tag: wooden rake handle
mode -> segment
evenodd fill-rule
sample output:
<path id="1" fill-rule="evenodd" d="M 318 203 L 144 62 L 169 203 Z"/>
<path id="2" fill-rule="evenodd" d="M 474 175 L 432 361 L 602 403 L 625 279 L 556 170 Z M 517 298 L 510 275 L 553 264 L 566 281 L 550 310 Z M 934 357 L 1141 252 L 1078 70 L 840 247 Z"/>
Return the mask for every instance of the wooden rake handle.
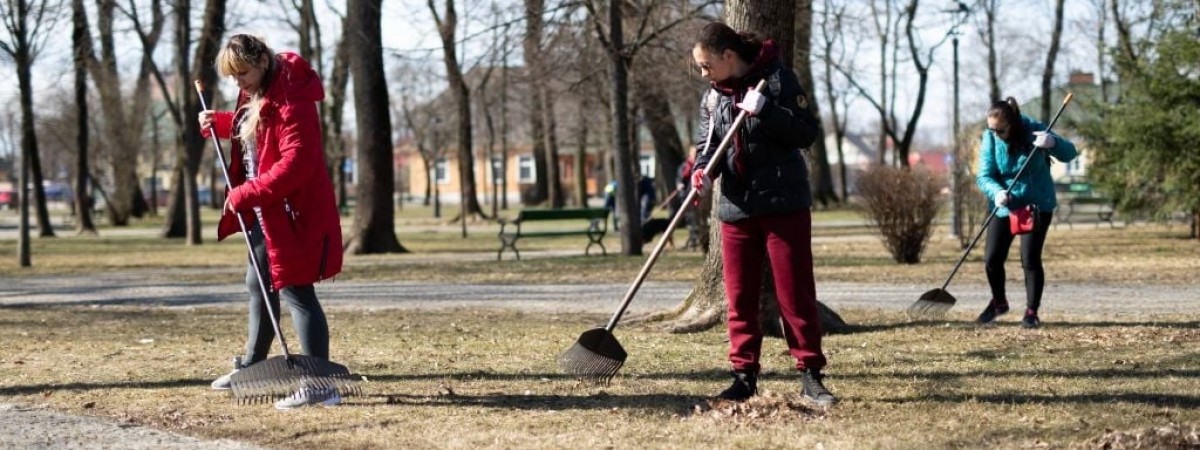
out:
<path id="1" fill-rule="evenodd" d="M 666 237 L 672 234 L 699 193 L 696 189 L 690 189 L 688 195 L 683 201 L 683 205 L 675 214 L 669 224 L 637 276 L 625 295 L 619 307 L 605 327 L 610 333 L 623 315 L 653 266 L 661 254 L 667 241 Z M 715 165 L 711 161 L 719 161 L 722 157 L 728 146 L 732 141 L 734 135 L 749 115 L 748 111 L 743 110 L 739 114 L 713 154 L 704 170 L 710 177 L 715 170 Z M 767 82 L 764 78 L 754 88 L 761 93 Z"/>

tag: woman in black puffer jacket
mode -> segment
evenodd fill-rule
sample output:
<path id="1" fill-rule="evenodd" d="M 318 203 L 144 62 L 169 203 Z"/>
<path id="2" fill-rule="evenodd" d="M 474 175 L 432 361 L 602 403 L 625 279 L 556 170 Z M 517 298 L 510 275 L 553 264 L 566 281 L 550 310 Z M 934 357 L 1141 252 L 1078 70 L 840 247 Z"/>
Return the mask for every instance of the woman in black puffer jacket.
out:
<path id="1" fill-rule="evenodd" d="M 781 63 L 775 42 L 737 32 L 723 23 L 711 23 L 703 29 L 692 52 L 695 63 L 712 86 L 702 100 L 696 167 L 691 176 L 692 186 L 703 194 L 711 184 L 704 170 L 709 163 L 716 164 L 713 173 L 721 179 L 721 194 L 717 206 L 721 226 L 722 252 L 728 307 L 729 356 L 734 380 L 732 386 L 719 394 L 721 398 L 740 401 L 755 395 L 763 333 L 759 318 L 759 303 L 764 258 L 771 264 L 788 346 L 802 375 L 802 396 L 824 407 L 837 401 L 823 384 L 821 371 L 827 363 L 821 347 L 822 329 L 817 306 L 811 247 L 811 197 L 806 166 L 801 150 L 818 138 L 819 124 L 807 106 L 807 99 L 794 74 Z M 750 115 L 735 135 L 726 155 L 718 161 L 711 156 L 742 110 Z M 765 79 L 766 86 L 761 94 L 753 90 L 755 84 Z"/>

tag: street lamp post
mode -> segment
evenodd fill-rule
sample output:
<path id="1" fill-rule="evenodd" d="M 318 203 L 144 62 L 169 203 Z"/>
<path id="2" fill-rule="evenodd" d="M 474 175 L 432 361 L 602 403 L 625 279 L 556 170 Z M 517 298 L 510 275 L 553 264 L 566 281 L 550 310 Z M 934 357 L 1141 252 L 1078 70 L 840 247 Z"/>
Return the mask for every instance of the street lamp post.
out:
<path id="1" fill-rule="evenodd" d="M 952 135 L 953 143 L 950 174 L 951 218 L 951 236 L 962 239 L 963 235 L 962 222 L 963 196 L 959 185 L 962 183 L 963 171 L 960 129 L 960 91 L 959 68 L 959 27 L 965 20 L 970 11 L 967 5 L 960 1 L 952 0 L 952 8 L 945 11 L 953 15 L 954 19 L 950 31 L 952 45 L 953 85 L 953 125 Z M 965 249 L 966 241 L 961 242 Z"/>

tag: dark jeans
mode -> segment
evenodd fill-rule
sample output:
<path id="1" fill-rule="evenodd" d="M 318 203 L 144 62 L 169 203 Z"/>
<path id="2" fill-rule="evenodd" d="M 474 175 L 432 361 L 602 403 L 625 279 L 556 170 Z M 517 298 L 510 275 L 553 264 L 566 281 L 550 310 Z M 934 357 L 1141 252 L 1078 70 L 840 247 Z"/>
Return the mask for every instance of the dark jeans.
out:
<path id="1" fill-rule="evenodd" d="M 278 321 L 280 312 L 280 296 L 286 301 L 302 347 L 302 354 L 328 359 L 329 355 L 329 333 L 327 321 L 312 284 L 285 287 L 279 291 L 275 291 L 272 287 L 268 255 L 262 231 L 256 220 L 249 225 L 249 234 L 256 257 L 263 267 L 261 271 L 269 294 L 276 321 Z M 249 262 L 245 281 L 250 294 L 248 338 L 243 365 L 249 365 L 266 359 L 275 335 L 258 282 L 258 272 Z"/>
<path id="2" fill-rule="evenodd" d="M 811 245 L 811 213 L 807 209 L 792 213 L 749 218 L 730 223 L 721 223 L 723 271 L 728 303 L 728 331 L 730 339 L 729 359 L 734 370 L 758 374 L 760 367 L 760 357 L 763 334 L 759 316 L 764 260 L 770 263 L 781 315 L 783 319 L 786 342 L 799 370 L 822 369 L 827 363 L 821 347 L 823 331 L 817 304 Z"/>
<path id="3" fill-rule="evenodd" d="M 1021 236 L 1020 253 L 1025 281 L 1027 308 L 1036 312 L 1040 306 L 1045 279 L 1042 261 L 1042 251 L 1053 216 L 1052 212 L 1040 212 L 1036 213 L 1034 230 Z M 1015 237 L 1010 231 L 1009 217 L 997 218 L 990 223 L 988 228 L 984 259 L 986 273 L 993 299 L 1007 301 L 1005 290 L 1006 273 L 1004 266 L 1012 243 Z"/>

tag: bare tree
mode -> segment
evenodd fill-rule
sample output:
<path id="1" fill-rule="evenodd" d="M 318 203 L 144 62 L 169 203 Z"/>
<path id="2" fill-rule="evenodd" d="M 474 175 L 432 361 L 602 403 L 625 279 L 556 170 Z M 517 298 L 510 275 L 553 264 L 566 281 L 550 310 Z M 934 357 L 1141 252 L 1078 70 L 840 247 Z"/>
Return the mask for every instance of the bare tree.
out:
<path id="1" fill-rule="evenodd" d="M 199 102 L 192 89 L 192 80 L 199 80 L 206 86 L 215 87 L 218 80 L 215 65 L 216 56 L 220 50 L 225 29 L 226 0 L 206 0 L 203 16 L 203 25 L 192 57 L 187 56 L 191 47 L 190 0 L 175 0 L 175 70 L 177 81 L 174 91 L 178 96 L 170 96 L 171 89 L 163 78 L 158 78 L 160 89 L 171 108 L 178 132 L 176 140 L 177 151 L 170 200 L 163 230 L 164 237 L 186 237 L 185 242 L 189 245 L 198 245 L 202 243 L 197 177 L 205 147 L 196 118 L 200 110 Z M 197 61 L 193 68 L 189 61 Z M 214 190 L 211 194 L 215 197 L 219 194 Z"/>
<path id="2" fill-rule="evenodd" d="M 0 42 L 0 48 L 15 64 L 17 74 L 22 115 L 22 139 L 21 174 L 18 190 L 20 199 L 22 236 L 18 258 L 23 267 L 29 266 L 27 217 L 28 213 L 28 185 L 32 182 L 40 237 L 51 237 L 55 235 L 50 223 L 42 177 L 40 157 L 34 121 L 32 75 L 32 67 L 50 35 L 59 18 L 61 1 L 44 0 L 40 1 L 6 0 L 0 4 L 0 11 L 8 39 Z"/>
<path id="3" fill-rule="evenodd" d="M 850 95 L 835 87 L 834 78 L 834 65 L 845 65 L 845 40 L 844 19 L 846 11 L 846 5 L 835 5 L 832 0 L 823 0 L 821 27 L 823 75 L 823 82 L 829 106 L 830 123 L 833 128 L 834 138 L 839 164 L 839 177 L 841 181 L 841 199 L 848 199 L 848 177 L 843 146 L 846 133 Z M 847 112 L 843 116 L 842 111 Z M 835 55 L 836 50 L 839 54 Z"/>
<path id="4" fill-rule="evenodd" d="M 812 52 L 813 0 L 796 0 L 794 49 L 792 63 L 795 72 L 808 97 L 807 102 L 815 117 L 821 117 L 819 98 L 814 80 L 812 65 Z M 808 159 L 813 199 L 823 207 L 828 207 L 830 203 L 838 203 L 839 199 L 834 189 L 831 170 L 828 160 L 824 137 L 825 133 L 823 124 L 818 122 L 819 136 L 808 153 Z"/>
<path id="5" fill-rule="evenodd" d="M 467 221 L 469 216 L 484 217 L 476 193 L 470 95 L 470 90 L 465 81 L 456 51 L 455 33 L 458 21 L 454 0 L 445 0 L 443 13 L 439 15 L 434 0 L 428 0 L 427 5 L 437 26 L 442 45 L 449 87 L 454 99 L 457 119 L 457 140 L 458 150 L 456 155 L 458 164 L 463 210 L 459 220 Z"/>
<path id="6" fill-rule="evenodd" d="M 999 75 L 997 67 L 997 62 L 996 35 L 995 28 L 997 21 L 998 7 L 999 0 L 982 0 L 981 4 L 983 15 L 984 26 L 979 29 L 981 39 L 984 43 L 987 50 L 987 57 L 989 102 L 994 102 L 1001 99 L 1001 95 L 999 83 Z"/>
<path id="7" fill-rule="evenodd" d="M 535 190 L 529 194 L 528 202 L 538 203 L 549 199 L 551 189 L 547 183 L 553 182 L 548 175 L 548 165 L 545 135 L 546 131 L 545 116 L 539 113 L 546 104 L 541 89 L 537 88 L 544 76 L 542 56 L 543 52 L 541 41 L 544 34 L 544 24 L 545 4 L 544 0 L 524 0 L 525 8 L 525 31 L 522 43 L 526 82 L 530 87 L 526 99 L 528 103 L 530 126 L 530 138 L 535 166 Z"/>
<path id="8" fill-rule="evenodd" d="M 1061 37 L 1063 29 L 1064 13 L 1064 0 L 1056 0 L 1055 5 L 1055 13 L 1050 45 L 1047 54 L 1041 82 L 1041 100 L 1040 111 L 1042 120 L 1048 121 L 1050 117 L 1052 105 L 1051 92 L 1056 61 L 1060 48 Z"/>
<path id="9" fill-rule="evenodd" d="M 349 251 L 356 254 L 389 253 L 404 253 L 408 251 L 400 243 L 394 231 L 394 172 L 391 137 L 392 133 L 386 77 L 384 73 L 381 36 L 381 0 L 348 0 L 347 12 L 350 25 L 344 29 L 350 46 L 350 72 L 354 80 L 354 99 L 356 114 L 357 141 L 360 172 L 355 218 Z"/>
<path id="10" fill-rule="evenodd" d="M 92 199 L 88 194 L 88 184 L 90 169 L 88 154 L 88 130 L 87 59 L 87 49 L 84 45 L 89 30 L 83 0 L 72 0 L 73 30 L 72 34 L 74 73 L 74 86 L 76 109 L 76 120 L 77 144 L 74 180 L 74 209 L 76 217 L 76 234 L 97 234 L 91 212 Z"/>

